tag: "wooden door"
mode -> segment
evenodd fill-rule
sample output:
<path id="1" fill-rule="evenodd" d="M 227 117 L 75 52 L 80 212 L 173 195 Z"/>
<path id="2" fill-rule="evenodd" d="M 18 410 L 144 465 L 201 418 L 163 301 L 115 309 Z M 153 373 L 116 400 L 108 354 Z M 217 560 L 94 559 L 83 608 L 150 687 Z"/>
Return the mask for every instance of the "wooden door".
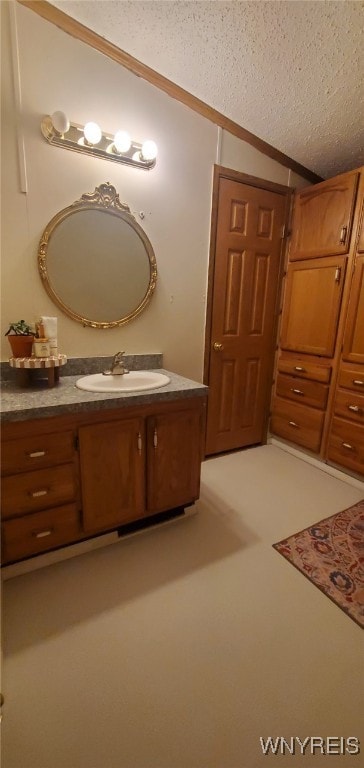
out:
<path id="1" fill-rule="evenodd" d="M 296 195 L 293 225 L 293 235 L 290 252 L 290 261 L 307 258 L 313 258 L 321 256 L 345 254 L 349 251 L 354 209 L 359 176 L 359 172 L 350 172 L 308 188 L 307 188 Z"/>
<path id="2" fill-rule="evenodd" d="M 139 417 L 79 427 L 79 436 L 83 523 L 86 532 L 110 529 L 127 522 L 142 517 L 145 509 L 145 489 L 144 482 L 145 448 L 143 444 L 144 421 Z"/>
<path id="3" fill-rule="evenodd" d="M 201 454 L 202 415 L 201 408 L 194 408 L 159 415 L 148 418 L 147 429 L 147 509 L 150 514 L 190 504 L 199 497 Z"/>
<path id="4" fill-rule="evenodd" d="M 208 373 L 209 395 L 206 442 L 206 453 L 211 454 L 259 443 L 265 441 L 275 344 L 277 298 L 281 272 L 281 255 L 283 251 L 283 226 L 286 220 L 289 206 L 289 190 L 277 192 L 223 177 L 219 181 L 218 194 L 215 256 L 211 294 L 211 337 L 209 341 L 209 364 Z"/>
<path id="5" fill-rule="evenodd" d="M 294 263 L 290 265 L 287 272 L 281 330 L 281 339 L 280 344 L 282 349 L 315 355 L 331 357 L 334 353 L 337 327 L 340 311 L 341 299 L 345 276 L 346 260 L 341 258 L 326 258 Z"/>

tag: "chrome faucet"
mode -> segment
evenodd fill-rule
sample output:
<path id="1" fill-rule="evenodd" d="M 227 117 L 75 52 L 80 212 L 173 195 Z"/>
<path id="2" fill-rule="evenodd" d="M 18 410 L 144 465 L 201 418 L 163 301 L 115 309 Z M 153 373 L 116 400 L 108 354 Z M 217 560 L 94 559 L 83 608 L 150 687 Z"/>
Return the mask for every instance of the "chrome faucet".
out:
<path id="1" fill-rule="evenodd" d="M 104 375 L 124 375 L 130 372 L 125 368 L 123 358 L 124 352 L 117 352 L 113 357 L 110 369 L 103 372 Z"/>

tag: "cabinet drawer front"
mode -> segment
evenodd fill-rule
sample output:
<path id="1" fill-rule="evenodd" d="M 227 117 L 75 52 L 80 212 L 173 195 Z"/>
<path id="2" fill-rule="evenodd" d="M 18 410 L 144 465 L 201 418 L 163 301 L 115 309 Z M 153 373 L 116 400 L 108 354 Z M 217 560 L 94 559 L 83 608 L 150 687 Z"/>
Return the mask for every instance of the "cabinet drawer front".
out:
<path id="1" fill-rule="evenodd" d="M 16 516 L 25 513 L 56 506 L 75 499 L 77 490 L 74 465 L 66 464 L 58 467 L 15 475 L 3 478 L 2 483 L 2 509 L 4 518 Z"/>
<path id="2" fill-rule="evenodd" d="M 339 389 L 336 394 L 334 406 L 334 411 L 337 415 L 354 421 L 360 424 L 364 425 L 364 394 L 360 395 L 356 393 L 353 393 Z"/>
<path id="3" fill-rule="evenodd" d="M 300 377 L 301 378 L 308 379 L 324 383 L 329 383 L 331 376 L 331 367 L 319 365 L 311 362 L 302 361 L 300 358 L 292 358 L 286 359 L 281 357 L 278 361 L 278 371 Z"/>
<path id="4" fill-rule="evenodd" d="M 328 459 L 360 474 L 364 474 L 364 431 L 362 427 L 342 419 L 335 417 L 332 422 L 328 446 Z"/>
<path id="5" fill-rule="evenodd" d="M 75 452 L 72 431 L 55 434 L 47 434 L 6 441 L 2 445 L 2 475 L 13 474 L 19 472 L 30 471 L 72 461 Z"/>
<path id="6" fill-rule="evenodd" d="M 277 378 L 276 391 L 278 396 L 292 400 L 301 404 L 311 406 L 316 408 L 325 409 L 328 395 L 328 386 L 318 382 L 306 380 L 301 380 L 294 377 L 281 374 Z"/>
<path id="7" fill-rule="evenodd" d="M 24 517 L 4 522 L 2 528 L 3 560 L 7 562 L 40 553 L 80 538 L 81 532 L 80 517 L 75 504 L 60 507 L 31 514 Z"/>
<path id="8" fill-rule="evenodd" d="M 282 400 L 277 397 L 274 401 L 270 427 L 271 432 L 315 452 L 319 452 L 323 425 L 325 414 L 315 409 Z"/>
<path id="9" fill-rule="evenodd" d="M 364 369 L 357 368 L 359 369 L 350 370 L 345 368 L 341 368 L 338 381 L 339 387 L 340 387 L 352 390 L 359 393 L 363 392 L 364 395 Z"/>

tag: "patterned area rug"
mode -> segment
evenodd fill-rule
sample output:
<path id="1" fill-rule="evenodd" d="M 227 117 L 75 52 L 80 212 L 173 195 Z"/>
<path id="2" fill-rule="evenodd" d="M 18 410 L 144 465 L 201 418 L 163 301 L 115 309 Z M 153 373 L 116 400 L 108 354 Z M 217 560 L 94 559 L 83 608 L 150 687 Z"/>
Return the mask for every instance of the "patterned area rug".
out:
<path id="1" fill-rule="evenodd" d="M 353 506 L 321 521 L 316 524 L 273 545 L 274 548 L 310 580 L 356 622 L 364 629 L 364 499 Z"/>

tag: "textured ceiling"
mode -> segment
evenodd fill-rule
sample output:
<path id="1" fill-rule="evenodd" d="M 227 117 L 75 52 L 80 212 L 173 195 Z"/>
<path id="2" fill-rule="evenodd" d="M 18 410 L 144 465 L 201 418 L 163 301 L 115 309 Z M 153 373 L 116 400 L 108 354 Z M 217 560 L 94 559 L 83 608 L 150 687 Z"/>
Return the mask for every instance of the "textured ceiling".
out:
<path id="1" fill-rule="evenodd" d="M 52 4 L 231 119 L 322 177 L 329 177 L 364 164 L 363 78 L 364 70 L 363 18 L 364 2 L 349 0 L 229 0 L 101 0 L 52 0 Z"/>

